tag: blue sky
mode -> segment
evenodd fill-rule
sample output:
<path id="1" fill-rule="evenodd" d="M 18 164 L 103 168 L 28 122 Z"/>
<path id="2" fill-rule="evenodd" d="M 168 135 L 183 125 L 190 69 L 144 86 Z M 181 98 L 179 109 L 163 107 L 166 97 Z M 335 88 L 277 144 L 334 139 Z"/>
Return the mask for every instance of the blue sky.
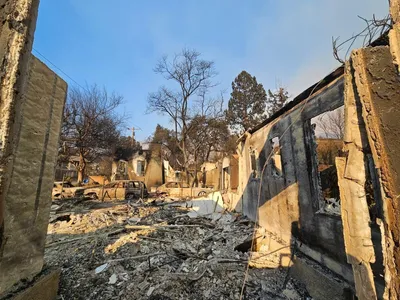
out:
<path id="1" fill-rule="evenodd" d="M 385 16 L 388 12 L 388 0 L 253 0 L 249 1 L 227 0 L 117 0 L 113 1 L 97 0 L 41 0 L 34 44 L 34 48 L 81 85 L 92 84 L 104 85 L 108 90 L 113 90 L 124 96 L 125 102 L 121 109 L 130 115 L 127 125 L 141 127 L 135 136 L 141 141 L 150 136 L 158 123 L 169 126 L 168 118 L 154 114 L 145 114 L 148 93 L 154 91 L 165 82 L 162 77 L 153 73 L 153 69 L 158 59 L 165 54 L 173 55 L 184 47 L 195 49 L 202 53 L 203 58 L 214 61 L 219 74 L 216 79 L 220 83 L 214 93 L 225 90 L 225 101 L 229 99 L 232 81 L 243 69 L 252 74 L 267 88 L 275 88 L 277 81 L 288 88 L 291 95 L 295 96 L 339 65 L 332 57 L 331 36 L 346 38 L 363 29 L 365 25 L 356 15 L 368 18 Z M 52 68 L 71 85 L 76 84 L 57 70 Z"/>

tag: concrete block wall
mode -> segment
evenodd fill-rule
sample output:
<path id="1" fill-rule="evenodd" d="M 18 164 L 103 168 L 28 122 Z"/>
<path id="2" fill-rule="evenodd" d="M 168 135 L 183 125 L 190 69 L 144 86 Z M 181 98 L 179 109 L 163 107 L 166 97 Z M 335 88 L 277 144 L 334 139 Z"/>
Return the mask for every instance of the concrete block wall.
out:
<path id="1" fill-rule="evenodd" d="M 399 74 L 400 72 L 400 0 L 391 0 L 390 3 L 390 14 L 392 18 L 393 23 L 393 27 L 390 31 L 389 34 L 390 46 L 390 50 L 393 57 L 393 60 L 398 69 Z"/>
<path id="2" fill-rule="evenodd" d="M 353 51 L 351 58 L 354 71 L 353 75 L 355 79 L 356 90 L 362 104 L 362 116 L 366 126 L 368 139 L 371 149 L 375 167 L 378 175 L 381 193 L 382 210 L 381 214 L 382 224 L 381 228 L 382 234 L 383 258 L 385 269 L 385 290 L 384 299 L 400 299 L 400 249 L 399 245 L 400 235 L 400 207 L 399 203 L 400 191 L 400 158 L 398 153 L 400 148 L 400 78 L 398 73 L 396 56 L 392 56 L 392 45 L 361 49 Z"/>
<path id="3" fill-rule="evenodd" d="M 33 40 L 33 35 L 35 30 L 39 0 L 0 0 L 0 273 L 4 278 L 8 271 L 1 266 L 5 245 L 7 241 L 6 231 L 10 228 L 6 228 L 5 221 L 7 195 L 10 184 L 11 175 L 13 171 L 13 166 L 15 159 L 14 154 L 19 141 L 18 136 L 20 129 L 22 114 L 23 92 L 27 79 L 27 75 Z M 0 294 L 4 291 L 5 287 L 9 285 L 0 281 Z"/>
<path id="4" fill-rule="evenodd" d="M 325 266 L 347 279 L 350 285 L 355 285 L 359 299 L 400 299 L 400 289 L 399 271 L 400 267 L 400 253 L 398 243 L 400 235 L 400 211 L 399 207 L 400 183 L 400 161 L 398 153 L 400 146 L 400 92 L 400 81 L 396 51 L 393 37 L 390 45 L 366 48 L 353 51 L 351 58 L 351 68 L 346 69 L 346 73 L 332 82 L 317 94 L 310 97 L 303 109 L 301 103 L 243 138 L 238 148 L 240 155 L 240 186 L 239 193 L 243 198 L 243 212 L 280 240 L 285 247 L 296 239 L 309 250 L 305 254 L 314 258 L 321 252 L 326 256 Z M 345 149 L 349 150 L 348 158 L 342 158 L 339 171 L 342 205 L 342 217 L 315 212 L 318 202 L 314 199 L 311 186 L 312 178 L 307 162 L 307 124 L 310 119 L 326 111 L 334 109 L 344 104 L 347 111 Z M 382 232 L 375 232 L 371 224 L 365 193 L 366 169 L 362 167 L 371 152 L 379 183 L 373 188 L 377 194 L 382 193 L 382 199 L 378 196 L 374 195 L 377 206 L 383 208 L 383 212 L 379 212 L 377 224 Z M 271 139 L 280 136 L 284 181 L 270 176 L 269 165 L 264 165 L 272 150 Z M 252 176 L 250 153 L 255 150 L 257 154 L 257 173 L 261 173 L 266 166 L 264 176 Z M 352 88 L 353 98 L 357 99 L 357 107 L 351 104 L 349 90 L 344 94 L 344 80 Z M 384 289 L 380 277 L 382 264 L 384 268 Z M 349 263 L 353 264 L 353 273 L 348 267 Z M 371 237 L 376 233 L 380 235 L 379 239 Z M 350 274 L 354 279 L 353 283 L 348 280 Z M 362 131 L 360 124 L 367 126 Z"/>
<path id="5" fill-rule="evenodd" d="M 311 189 L 311 180 L 309 171 L 305 132 L 305 123 L 311 119 L 327 111 L 333 110 L 343 105 L 343 90 L 344 84 L 343 77 L 339 77 L 307 100 L 307 105 L 300 103 L 276 119 L 248 135 L 240 144 L 238 149 L 239 157 L 239 186 L 238 193 L 242 198 L 239 204 L 243 206 L 243 213 L 253 220 L 257 220 L 261 226 L 271 232 L 286 245 L 290 244 L 294 237 L 298 238 L 312 249 L 324 252 L 333 259 L 340 263 L 347 264 L 342 231 L 342 222 L 339 216 L 316 213 L 318 209 L 315 205 L 319 199 L 314 199 Z M 283 176 L 273 176 L 271 164 L 264 165 L 273 148 L 272 140 L 276 137 L 280 137 L 281 154 L 283 171 Z M 253 149 L 257 152 L 257 160 L 258 178 L 253 178 L 251 168 L 250 153 Z M 264 174 L 261 179 L 261 173 L 265 166 Z M 260 200 L 258 196 L 261 182 Z"/>
<path id="6" fill-rule="evenodd" d="M 345 122 L 344 145 L 343 150 L 348 153 L 347 157 L 336 157 L 336 166 L 338 177 L 338 184 L 340 191 L 341 207 L 343 227 L 343 231 L 347 260 L 352 266 L 357 295 L 361 299 L 376 299 L 378 296 L 374 281 L 374 277 L 372 265 L 377 262 L 376 257 L 374 243 L 372 239 L 373 234 L 370 226 L 373 222 L 370 216 L 365 185 L 367 181 L 367 173 L 368 163 L 366 163 L 366 159 L 370 153 L 366 132 L 365 124 L 361 115 L 362 105 L 360 99 L 357 94 L 357 88 L 355 84 L 355 79 L 352 71 L 357 65 L 353 58 L 346 63 L 345 74 Z"/>
<path id="7" fill-rule="evenodd" d="M 0 259 L 0 291 L 5 291 L 21 279 L 29 278 L 41 271 L 43 264 L 44 248 L 51 202 L 51 193 L 55 171 L 55 165 L 57 156 L 62 118 L 67 89 L 67 84 L 43 63 L 32 55 L 29 62 L 27 84 L 22 93 L 23 97 L 21 123 L 17 143 L 13 154 L 14 162 L 9 181 L 9 187 L 5 199 L 4 224 L 4 238 L 3 247 Z"/>
<path id="8" fill-rule="evenodd" d="M 145 175 L 145 183 L 148 188 L 154 187 L 155 186 L 159 186 L 163 184 L 162 179 L 163 181 L 162 174 L 162 166 L 161 161 L 160 159 L 156 157 L 152 157 L 147 163 Z"/>

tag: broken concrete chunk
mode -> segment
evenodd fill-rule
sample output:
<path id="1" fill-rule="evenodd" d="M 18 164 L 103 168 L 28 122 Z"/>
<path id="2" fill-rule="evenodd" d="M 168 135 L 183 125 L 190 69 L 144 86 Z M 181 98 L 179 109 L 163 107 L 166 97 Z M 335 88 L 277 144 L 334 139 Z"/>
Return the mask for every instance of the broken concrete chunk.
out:
<path id="1" fill-rule="evenodd" d="M 297 291 L 293 289 L 289 288 L 285 288 L 287 289 L 283 290 L 282 294 L 288 299 L 293 300 L 297 299 L 301 299 L 301 298 Z"/>
<path id="2" fill-rule="evenodd" d="M 195 218 L 199 217 L 199 214 L 195 211 L 191 211 L 187 213 L 187 217 L 188 216 L 191 218 Z"/>
<path id="3" fill-rule="evenodd" d="M 117 276 L 116 274 L 112 274 L 109 279 L 108 285 L 109 284 L 111 284 L 112 285 L 116 283 L 117 281 Z"/>
<path id="4" fill-rule="evenodd" d="M 141 218 L 136 217 L 132 217 L 128 219 L 128 223 L 131 224 L 138 224 L 136 223 L 140 222 Z"/>
<path id="5" fill-rule="evenodd" d="M 218 221 L 219 224 L 229 224 L 235 221 L 236 219 L 237 218 L 233 215 L 229 214 L 223 214 Z"/>
<path id="6" fill-rule="evenodd" d="M 139 283 L 137 287 L 139 290 L 145 290 L 150 284 L 146 281 L 142 281 L 144 282 Z"/>
<path id="7" fill-rule="evenodd" d="M 212 220 L 212 222 L 217 222 L 222 216 L 222 214 L 218 213 L 212 213 L 211 215 L 207 216 L 208 218 Z"/>
<path id="8" fill-rule="evenodd" d="M 150 287 L 146 294 L 148 297 L 151 296 L 151 295 L 155 289 L 155 287 Z"/>
<path id="9" fill-rule="evenodd" d="M 109 264 L 107 263 L 104 264 L 99 266 L 95 269 L 95 274 L 98 274 L 102 272 L 108 268 Z"/>

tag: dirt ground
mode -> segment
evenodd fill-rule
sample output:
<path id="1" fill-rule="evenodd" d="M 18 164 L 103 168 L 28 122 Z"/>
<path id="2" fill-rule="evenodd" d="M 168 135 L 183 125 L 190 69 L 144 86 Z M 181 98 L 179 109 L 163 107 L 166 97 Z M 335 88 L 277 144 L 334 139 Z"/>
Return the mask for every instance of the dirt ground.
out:
<path id="1" fill-rule="evenodd" d="M 51 214 L 45 253 L 46 265 L 62 269 L 58 299 L 222 299 L 240 299 L 242 287 L 245 281 L 243 299 L 311 299 L 304 288 L 288 275 L 288 269 L 275 267 L 279 258 L 276 254 L 257 255 L 257 261 L 249 265 L 258 267 L 249 267 L 247 278 L 246 273 L 250 252 L 242 247 L 235 248 L 250 238 L 255 224 L 237 214 L 223 211 L 206 215 L 196 214 L 187 202 L 176 202 L 169 199 L 156 201 L 151 199 L 145 202 L 129 203 L 123 201 L 107 202 L 91 201 L 79 202 L 72 200 L 54 201 Z"/>

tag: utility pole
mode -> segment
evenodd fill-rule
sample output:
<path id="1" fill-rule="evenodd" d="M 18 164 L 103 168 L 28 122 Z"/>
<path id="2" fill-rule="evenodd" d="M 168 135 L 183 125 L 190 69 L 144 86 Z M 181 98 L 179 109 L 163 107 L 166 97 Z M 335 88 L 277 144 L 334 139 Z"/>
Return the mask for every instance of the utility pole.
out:
<path id="1" fill-rule="evenodd" d="M 162 144 L 160 141 L 160 149 L 159 147 L 160 154 L 161 168 L 162 168 L 161 170 L 162 184 L 166 183 L 165 182 L 165 175 L 164 162 L 162 154 Z"/>
<path id="2" fill-rule="evenodd" d="M 134 146 L 135 136 L 135 130 L 141 130 L 141 128 L 137 127 L 138 128 L 133 127 L 131 128 L 126 128 L 131 131 L 132 131 L 132 142 L 131 140 L 132 147 Z"/>

